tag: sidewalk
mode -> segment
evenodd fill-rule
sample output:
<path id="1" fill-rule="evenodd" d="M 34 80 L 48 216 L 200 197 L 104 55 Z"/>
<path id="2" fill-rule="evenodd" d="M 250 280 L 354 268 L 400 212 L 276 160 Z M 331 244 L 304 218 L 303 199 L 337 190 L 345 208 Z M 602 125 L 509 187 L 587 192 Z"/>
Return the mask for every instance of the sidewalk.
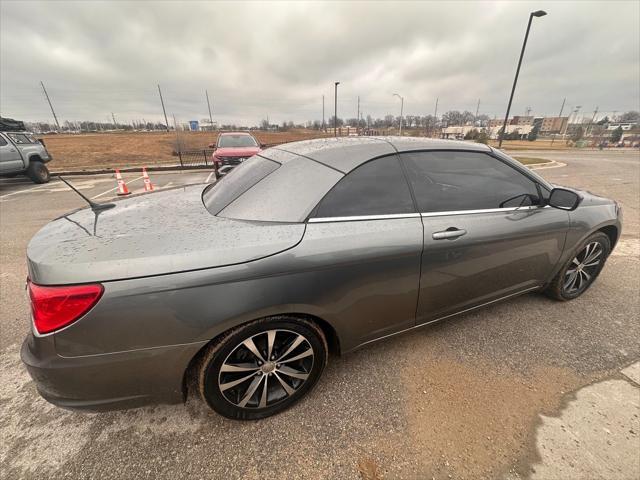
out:
<path id="1" fill-rule="evenodd" d="M 536 433 L 536 447 L 540 460 L 531 465 L 531 480 L 574 479 L 586 479 L 629 480 L 640 479 L 640 362 L 636 362 L 609 379 L 585 387 L 577 391 L 558 417 L 542 417 Z M 510 480 L 519 477 L 506 477 Z"/>

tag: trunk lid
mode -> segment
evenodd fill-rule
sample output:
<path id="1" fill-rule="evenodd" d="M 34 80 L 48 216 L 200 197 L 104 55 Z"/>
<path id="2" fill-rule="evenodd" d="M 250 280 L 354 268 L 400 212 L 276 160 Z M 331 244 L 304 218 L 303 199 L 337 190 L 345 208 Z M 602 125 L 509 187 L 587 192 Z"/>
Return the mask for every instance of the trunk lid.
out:
<path id="1" fill-rule="evenodd" d="M 217 267 L 255 260 L 292 248 L 301 240 L 304 232 L 304 224 L 281 224 L 235 220 L 211 215 L 203 205 L 201 195 L 204 185 L 197 185 L 133 197 L 115 202 L 117 207 L 94 214 L 88 207 L 63 216 L 49 223 L 34 236 L 27 247 L 29 274 L 32 281 L 44 285 L 54 285 L 117 280 Z"/>

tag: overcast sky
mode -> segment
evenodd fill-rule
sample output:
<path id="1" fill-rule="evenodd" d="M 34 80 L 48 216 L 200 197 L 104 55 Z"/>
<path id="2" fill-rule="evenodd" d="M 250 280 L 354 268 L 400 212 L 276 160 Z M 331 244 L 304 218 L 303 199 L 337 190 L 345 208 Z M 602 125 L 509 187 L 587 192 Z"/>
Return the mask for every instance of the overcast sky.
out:
<path id="1" fill-rule="evenodd" d="M 0 0 L 0 114 L 32 121 L 53 121 L 39 84 L 43 80 L 60 120 L 107 120 L 113 111 L 118 120 L 163 120 L 156 84 L 161 84 L 168 114 L 183 122 L 207 117 L 205 88 L 212 99 L 214 121 L 255 125 L 268 116 L 272 122 L 321 120 L 323 93 L 328 117 L 333 111 L 333 81 L 339 81 L 338 116 L 356 117 L 356 97 L 360 95 L 362 112 L 375 117 L 399 113 L 399 100 L 391 95 L 397 91 L 405 97 L 405 115 L 433 114 L 437 96 L 439 114 L 453 109 L 474 111 L 480 98 L 480 113 L 501 117 L 505 110 L 529 13 L 542 7 L 549 15 L 534 20 L 511 113 L 523 115 L 529 106 L 533 115 L 557 115 L 564 96 L 568 99 L 565 113 L 578 104 L 589 117 L 597 106 L 602 113 L 640 109 L 640 1 L 523 2 L 349 2 L 319 3 L 289 2 L 112 2 L 16 1 Z"/>

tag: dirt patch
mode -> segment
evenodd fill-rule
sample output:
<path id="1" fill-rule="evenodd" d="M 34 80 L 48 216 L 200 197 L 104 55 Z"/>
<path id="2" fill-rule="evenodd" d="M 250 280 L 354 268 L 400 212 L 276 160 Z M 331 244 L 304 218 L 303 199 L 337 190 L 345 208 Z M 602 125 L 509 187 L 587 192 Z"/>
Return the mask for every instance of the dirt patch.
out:
<path id="1" fill-rule="evenodd" d="M 125 133 L 77 134 L 48 135 L 42 137 L 54 159 L 49 165 L 52 171 L 57 171 L 74 169 L 121 168 L 140 166 L 172 165 L 180 162 L 174 152 L 179 144 L 182 150 L 203 150 L 216 141 L 218 132 L 179 132 L 178 136 L 173 132 L 129 132 Z M 269 145 L 302 140 L 324 136 L 321 132 L 303 129 L 284 132 L 253 132 L 259 142 Z"/>
<path id="2" fill-rule="evenodd" d="M 590 381 L 577 377 L 570 369 L 550 367 L 537 368 L 528 375 L 488 363 L 463 363 L 447 354 L 446 348 L 433 350 L 427 358 L 420 354 L 420 349 L 414 349 L 416 357 L 412 363 L 420 368 L 401 368 L 407 401 L 408 447 L 415 450 L 414 475 L 419 478 L 447 479 L 451 478 L 494 479 L 510 471 L 517 475 L 526 475 L 526 465 L 522 465 L 522 458 L 528 458 L 539 413 L 557 412 L 564 394 Z"/>
<path id="3" fill-rule="evenodd" d="M 382 473 L 377 463 L 373 458 L 369 457 L 362 457 L 358 462 L 358 470 L 361 476 L 362 480 L 382 480 L 383 478 Z"/>

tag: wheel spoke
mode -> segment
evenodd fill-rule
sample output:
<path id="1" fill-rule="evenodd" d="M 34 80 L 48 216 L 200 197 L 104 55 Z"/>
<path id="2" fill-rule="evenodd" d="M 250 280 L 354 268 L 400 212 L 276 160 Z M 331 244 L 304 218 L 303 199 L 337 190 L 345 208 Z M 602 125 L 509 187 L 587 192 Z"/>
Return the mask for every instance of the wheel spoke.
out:
<path id="1" fill-rule="evenodd" d="M 572 290 L 574 285 L 575 285 L 576 281 L 578 275 L 576 269 L 569 274 L 569 278 L 566 281 L 564 287 L 567 291 Z"/>
<path id="2" fill-rule="evenodd" d="M 265 362 L 265 360 L 262 355 L 257 348 L 251 337 L 243 342 L 243 345 L 255 355 L 260 361 Z"/>
<path id="3" fill-rule="evenodd" d="M 277 361 L 281 361 L 283 359 L 288 355 L 298 346 L 305 340 L 303 336 L 299 335 L 298 335 L 294 341 L 290 346 L 285 352 L 285 353 L 281 355 Z"/>
<path id="4" fill-rule="evenodd" d="M 251 384 L 247 390 L 244 396 L 238 405 L 240 407 L 245 407 L 248 402 L 254 394 L 265 376 L 255 377 Z"/>
<path id="5" fill-rule="evenodd" d="M 285 374 L 291 377 L 300 379 L 305 380 L 310 376 L 306 373 L 295 370 L 287 366 L 282 366 L 276 370 L 280 373 L 281 373 Z"/>
<path id="6" fill-rule="evenodd" d="M 580 263 L 578 259 L 576 258 L 578 257 L 575 257 L 572 262 L 574 264 L 577 266 L 579 266 Z"/>
<path id="7" fill-rule="evenodd" d="M 259 408 L 263 408 L 267 406 L 268 383 L 269 376 L 267 375 L 268 376 L 264 376 L 264 380 L 262 392 L 260 401 L 259 406 Z"/>
<path id="8" fill-rule="evenodd" d="M 267 356 L 266 360 L 270 360 L 272 355 L 274 343 L 275 343 L 276 331 L 274 330 L 269 330 L 267 333 L 268 345 Z"/>
<path id="9" fill-rule="evenodd" d="M 301 353 L 291 358 L 282 361 L 279 363 L 287 363 L 302 359 L 313 355 L 313 351 L 311 347 L 308 348 L 308 349 Z"/>
<path id="10" fill-rule="evenodd" d="M 584 277 L 585 281 L 589 281 L 591 279 L 591 275 L 590 275 L 584 270 L 582 270 L 581 273 Z"/>
<path id="11" fill-rule="evenodd" d="M 594 261 L 596 259 L 602 254 L 602 250 L 600 249 L 595 250 L 595 248 L 588 257 L 584 260 L 584 264 L 590 263 Z"/>
<path id="12" fill-rule="evenodd" d="M 259 367 L 251 365 L 246 364 L 240 365 L 224 364 L 221 368 L 221 372 L 226 372 L 224 373 L 233 372 L 255 371 L 259 369 Z"/>
<path id="13" fill-rule="evenodd" d="M 600 264 L 600 261 L 598 260 L 588 264 L 584 264 L 583 267 L 591 267 L 596 266 Z"/>
<path id="14" fill-rule="evenodd" d="M 277 372 L 274 372 L 274 374 L 283 388 L 289 397 L 291 395 L 296 391 L 291 387 L 279 376 Z"/>
<path id="15" fill-rule="evenodd" d="M 255 375 L 256 374 L 252 373 L 242 378 L 223 384 L 220 384 L 220 391 L 224 391 L 235 386 L 240 384 L 246 381 L 255 376 Z"/>

